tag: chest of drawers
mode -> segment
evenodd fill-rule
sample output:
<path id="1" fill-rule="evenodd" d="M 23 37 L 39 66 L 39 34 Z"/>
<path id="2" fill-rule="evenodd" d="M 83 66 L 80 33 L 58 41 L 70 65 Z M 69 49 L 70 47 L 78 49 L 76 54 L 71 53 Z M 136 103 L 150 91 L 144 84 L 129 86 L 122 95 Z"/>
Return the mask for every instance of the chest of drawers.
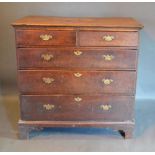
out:
<path id="1" fill-rule="evenodd" d="M 134 126 L 134 102 L 136 86 L 137 60 L 138 53 L 139 31 L 143 26 L 131 18 L 76 18 L 46 17 L 30 16 L 18 20 L 12 25 L 15 27 L 17 54 L 18 84 L 20 95 L 20 109 L 21 117 L 19 121 L 19 128 L 20 138 L 28 138 L 30 130 L 39 129 L 46 127 L 99 127 L 112 128 L 119 131 L 127 138 L 131 138 Z"/>

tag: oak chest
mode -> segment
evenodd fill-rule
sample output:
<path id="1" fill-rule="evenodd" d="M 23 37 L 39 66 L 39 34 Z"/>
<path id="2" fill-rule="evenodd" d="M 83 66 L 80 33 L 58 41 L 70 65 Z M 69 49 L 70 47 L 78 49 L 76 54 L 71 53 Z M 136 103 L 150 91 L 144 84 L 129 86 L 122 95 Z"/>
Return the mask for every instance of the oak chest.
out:
<path id="1" fill-rule="evenodd" d="M 19 121 L 19 126 L 20 138 L 28 138 L 30 130 L 46 127 L 101 127 L 112 128 L 119 131 L 127 138 L 131 138 L 134 126 L 134 104 L 136 85 L 137 63 L 139 35 L 138 31 L 142 28 L 141 24 L 131 18 L 74 18 L 46 17 L 30 16 L 18 20 L 12 25 L 15 27 L 17 54 L 18 84 L 20 95 L 20 108 L 21 118 Z"/>

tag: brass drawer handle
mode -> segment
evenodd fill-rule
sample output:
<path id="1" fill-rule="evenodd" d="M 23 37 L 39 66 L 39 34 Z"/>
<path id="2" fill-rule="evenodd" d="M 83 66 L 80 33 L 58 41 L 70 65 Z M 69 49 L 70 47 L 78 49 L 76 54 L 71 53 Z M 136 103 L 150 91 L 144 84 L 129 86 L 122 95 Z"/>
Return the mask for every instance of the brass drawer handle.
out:
<path id="1" fill-rule="evenodd" d="M 112 55 L 102 55 L 105 61 L 110 61 L 114 59 L 114 56 Z"/>
<path id="2" fill-rule="evenodd" d="M 111 105 L 100 105 L 100 109 L 106 111 L 110 110 L 112 107 Z"/>
<path id="3" fill-rule="evenodd" d="M 47 34 L 43 35 L 40 35 L 40 37 L 43 41 L 47 41 L 53 38 L 52 35 L 48 35 Z"/>
<path id="4" fill-rule="evenodd" d="M 83 101 L 82 100 L 82 98 L 78 97 L 76 97 L 73 99 L 77 102 Z"/>
<path id="5" fill-rule="evenodd" d="M 44 104 L 43 107 L 44 108 L 47 110 L 51 110 L 55 108 L 55 105 L 51 104 Z"/>
<path id="6" fill-rule="evenodd" d="M 54 56 L 51 54 L 43 54 L 42 53 L 41 58 L 46 61 L 50 61 Z"/>
<path id="7" fill-rule="evenodd" d="M 53 78 L 45 77 L 42 78 L 42 79 L 45 84 L 50 84 L 55 80 Z"/>
<path id="8" fill-rule="evenodd" d="M 102 39 L 109 42 L 110 41 L 111 41 L 115 39 L 115 37 L 110 35 L 105 35 L 107 36 L 103 36 Z"/>
<path id="9" fill-rule="evenodd" d="M 82 51 L 76 50 L 78 51 L 74 51 L 74 53 L 76 56 L 80 56 L 82 53 Z"/>
<path id="10" fill-rule="evenodd" d="M 111 79 L 102 79 L 102 82 L 106 85 L 108 85 L 112 83 L 114 81 Z"/>
<path id="11" fill-rule="evenodd" d="M 78 72 L 73 74 L 75 75 L 73 76 L 77 77 L 81 77 L 82 75 L 82 74 Z"/>

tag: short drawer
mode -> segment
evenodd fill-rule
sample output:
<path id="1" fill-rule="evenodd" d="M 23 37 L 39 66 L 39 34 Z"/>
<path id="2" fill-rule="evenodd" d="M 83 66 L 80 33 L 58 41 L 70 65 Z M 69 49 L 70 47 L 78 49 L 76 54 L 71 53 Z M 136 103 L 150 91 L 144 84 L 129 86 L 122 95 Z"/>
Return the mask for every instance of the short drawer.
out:
<path id="1" fill-rule="evenodd" d="M 21 103 L 21 116 L 22 120 L 32 120 L 37 121 L 42 120 L 63 121 L 70 121 L 87 120 L 114 121 L 125 121 L 132 120 L 133 118 L 134 97 L 130 96 L 122 96 L 112 95 L 114 96 L 106 95 L 100 95 L 92 96 L 78 95 L 80 96 L 72 95 L 66 95 L 48 96 L 50 95 L 42 96 L 28 95 L 24 95 L 20 97 Z"/>
<path id="2" fill-rule="evenodd" d="M 124 69 L 136 70 L 137 51 L 135 50 L 129 50 L 109 49 L 105 49 L 107 50 L 101 49 L 86 49 L 78 48 L 80 49 L 70 48 L 18 48 L 17 50 L 18 66 L 19 69 L 27 69 L 34 68 L 38 69 L 42 68 L 49 69 L 47 68 L 64 69 L 62 68 L 72 69 L 76 68 L 77 69 L 83 68 L 88 69 L 103 69 L 112 69 L 119 70 Z"/>
<path id="3" fill-rule="evenodd" d="M 134 46 L 138 46 L 138 32 L 112 32 L 96 31 L 82 31 L 80 32 L 79 33 L 79 42 L 80 46 Z"/>
<path id="4" fill-rule="evenodd" d="M 52 46 L 52 45 L 56 46 L 60 45 L 59 46 L 63 45 L 67 46 L 71 46 L 75 45 L 76 39 L 76 33 L 74 31 L 68 30 L 35 30 L 18 30 L 17 28 L 16 33 L 16 40 L 17 46 L 34 46 L 39 45 L 44 46 L 44 45 L 48 46 Z"/>
<path id="5" fill-rule="evenodd" d="M 134 94 L 135 87 L 136 73 L 137 72 L 131 71 L 75 71 L 53 70 L 42 70 L 38 71 L 34 70 L 21 70 L 18 77 L 19 87 L 21 93 L 27 94 L 36 94 L 40 93 L 47 94 L 67 94 L 98 93 L 125 93 Z"/>

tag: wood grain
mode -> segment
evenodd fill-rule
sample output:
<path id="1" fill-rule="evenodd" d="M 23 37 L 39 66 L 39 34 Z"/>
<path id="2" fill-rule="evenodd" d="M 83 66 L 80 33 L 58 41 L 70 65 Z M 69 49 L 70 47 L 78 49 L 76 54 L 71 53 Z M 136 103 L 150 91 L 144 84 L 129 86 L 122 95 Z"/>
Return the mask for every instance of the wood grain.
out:
<path id="1" fill-rule="evenodd" d="M 98 32 L 97 30 L 97 32 L 87 31 L 82 31 L 80 32 L 79 33 L 79 42 L 80 46 L 138 46 L 138 33 L 136 32 L 106 32 L 102 31 Z M 102 38 L 105 36 L 112 36 L 115 38 L 111 41 L 106 41 Z"/>
<path id="2" fill-rule="evenodd" d="M 18 20 L 11 25 L 15 26 L 17 54 L 18 84 L 20 96 L 20 104 L 21 120 L 19 120 L 19 130 L 20 138 L 24 139 L 29 138 L 29 134 L 31 130 L 40 129 L 44 127 L 101 127 L 112 128 L 119 131 L 125 138 L 131 138 L 133 133 L 134 125 L 134 103 L 136 84 L 139 35 L 139 31 L 143 26 L 138 22 L 132 18 L 78 18 L 56 17 L 33 16 L 29 16 Z M 52 37 L 48 40 L 44 40 L 40 38 L 40 35 L 51 35 Z M 104 36 L 112 36 L 112 40 L 105 40 Z M 105 56 L 112 56 L 112 60 L 105 60 Z M 108 79 L 112 82 L 109 85 L 103 82 Z M 79 55 L 75 54 L 75 51 L 81 51 Z"/>
<path id="3" fill-rule="evenodd" d="M 87 121 L 85 120 L 108 121 L 126 121 L 131 120 L 133 119 L 133 115 L 134 97 L 127 96 L 107 95 L 75 95 L 64 95 L 38 96 L 31 95 L 31 96 L 26 95 L 26 96 L 22 95 L 20 99 L 21 103 L 21 111 L 22 115 L 21 116 L 22 120 L 35 120 L 33 121 L 40 120 L 65 121 L 78 121 L 82 120 Z M 46 109 L 42 106 L 47 104 L 54 105 L 54 108 L 50 110 Z M 109 105 L 112 107 L 108 110 L 105 110 L 101 109 L 100 105 Z M 78 102 L 74 100 L 78 97 L 82 99 L 82 100 Z"/>
<path id="4" fill-rule="evenodd" d="M 127 72 L 125 71 L 72 71 L 68 71 L 60 70 L 62 71 L 56 70 L 46 70 L 38 71 L 36 70 L 22 71 L 23 70 L 19 71 L 19 75 L 18 80 L 20 92 L 26 94 L 69 94 L 96 93 L 125 93 L 134 94 L 135 90 L 135 81 L 136 73 L 132 71 Z M 41 80 L 45 77 L 46 78 L 53 78 L 54 80 L 51 84 L 47 84 Z M 111 84 L 107 85 L 104 84 L 103 79 L 112 79 L 113 81 Z M 81 77 L 77 77 L 73 74 L 78 73 L 82 74 L 82 76 Z"/>
<path id="5" fill-rule="evenodd" d="M 133 121 L 117 122 L 119 121 L 115 122 L 99 121 L 27 121 L 19 120 L 18 125 L 19 123 L 20 134 L 20 138 L 25 139 L 29 138 L 29 133 L 33 130 L 39 129 L 39 130 L 44 128 L 42 127 L 73 127 L 71 128 L 80 127 L 95 127 L 100 128 L 98 127 L 107 128 L 111 128 L 120 132 L 123 137 L 128 139 L 132 137 L 135 123 Z"/>
<path id="6" fill-rule="evenodd" d="M 101 27 L 110 27 L 117 28 L 115 27 L 128 28 L 137 28 L 139 29 L 143 27 L 141 24 L 134 19 L 132 18 L 125 18 L 121 17 L 115 18 L 92 18 L 94 17 L 88 18 L 76 18 L 60 17 L 56 17 L 38 16 L 28 16 L 24 18 L 18 20 L 11 24 L 14 26 L 21 26 L 19 27 L 26 26 L 62 26 L 72 26 L 76 27 L 80 26 L 81 27 L 85 26 L 92 27 L 96 26 Z"/>
<path id="7" fill-rule="evenodd" d="M 75 69 L 96 70 L 136 70 L 137 58 L 137 51 L 135 50 L 126 50 L 107 48 L 109 49 L 105 49 L 99 48 L 101 49 L 83 48 L 18 48 L 17 50 L 18 66 L 19 69 Z M 42 58 L 42 55 L 52 55 L 53 57 L 49 60 L 47 61 Z M 108 56 L 107 55 L 111 56 L 114 58 L 111 60 L 105 60 L 104 56 Z M 78 51 L 82 52 L 79 56 L 74 53 L 76 52 Z"/>
<path id="8" fill-rule="evenodd" d="M 67 31 L 62 30 L 57 31 L 47 30 L 35 30 L 31 29 L 33 30 L 16 30 L 16 42 L 18 47 L 27 46 L 34 46 L 38 45 L 47 46 L 53 46 L 51 45 L 59 46 L 63 45 L 68 46 L 75 46 L 76 40 L 76 33 L 74 31 L 70 31 L 66 30 Z M 52 37 L 52 39 L 46 40 L 47 41 L 41 39 L 40 36 L 41 35 L 51 35 Z"/>

